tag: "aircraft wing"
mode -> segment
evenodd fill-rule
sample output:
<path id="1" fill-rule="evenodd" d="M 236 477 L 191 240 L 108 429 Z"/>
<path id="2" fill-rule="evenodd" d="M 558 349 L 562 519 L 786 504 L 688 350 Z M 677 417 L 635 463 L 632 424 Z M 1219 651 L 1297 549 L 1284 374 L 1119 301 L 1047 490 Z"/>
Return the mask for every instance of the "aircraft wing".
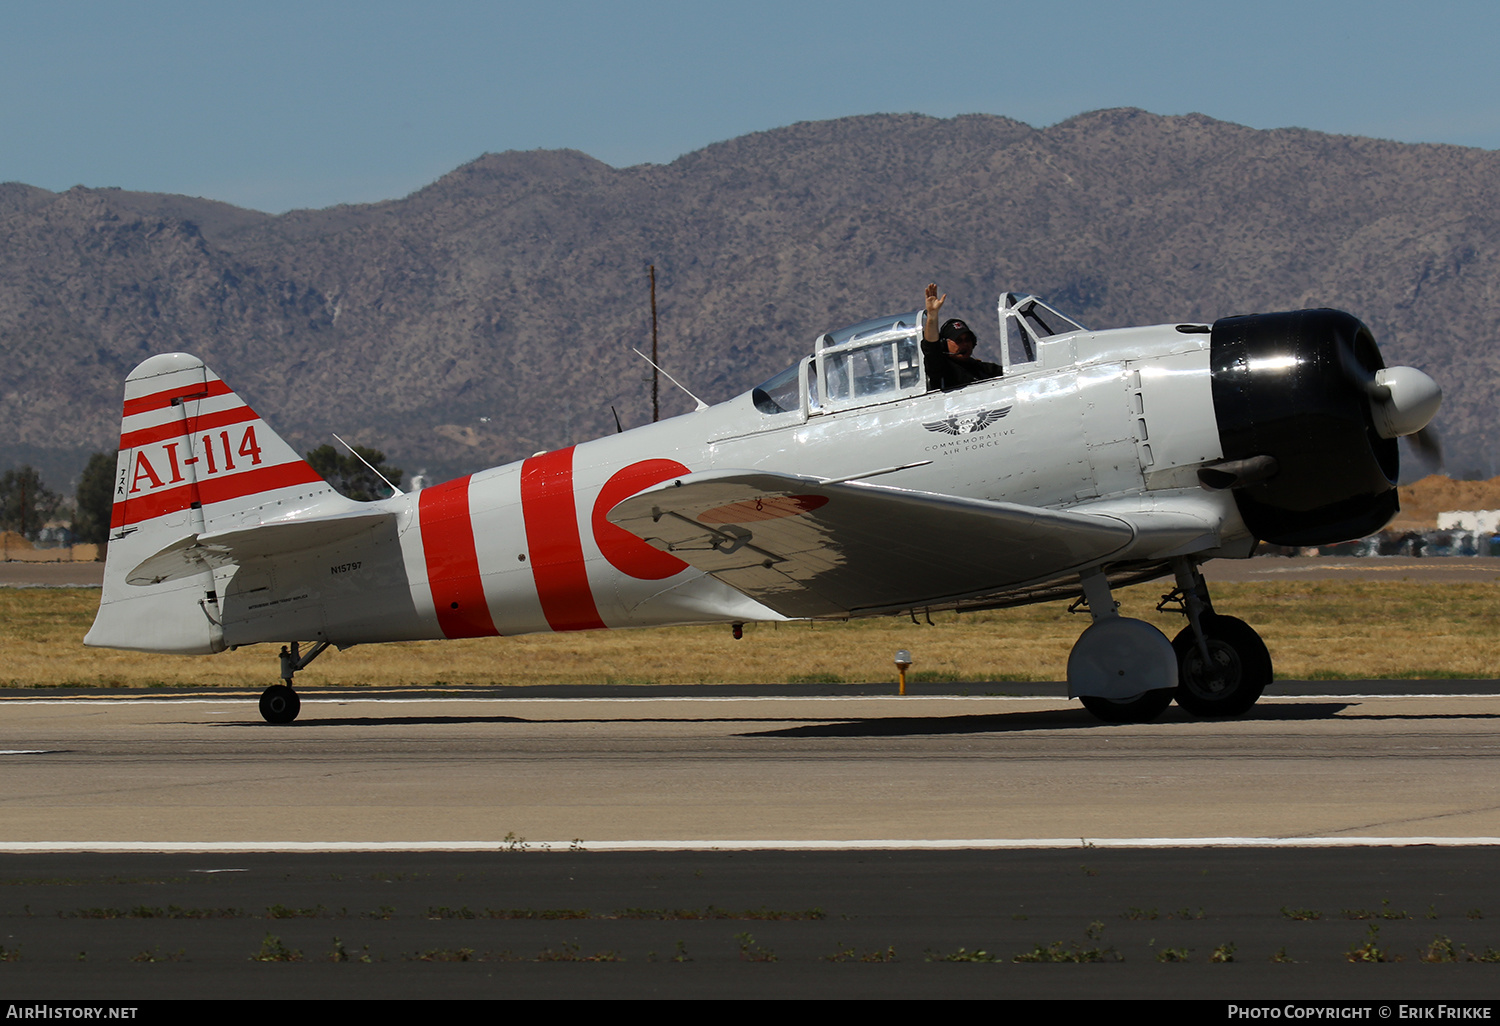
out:
<path id="1" fill-rule="evenodd" d="M 836 482 L 757 471 L 731 470 L 693 474 L 646 489 L 611 508 L 608 520 L 791 618 L 913 609 L 966 597 L 996 593 L 1055 578 L 1101 561 L 1129 545 L 1138 534 L 1128 519 L 1119 515 L 1070 512 L 968 499 L 859 482 Z"/>
<path id="2" fill-rule="evenodd" d="M 127 584 L 148 585 L 174 580 L 215 567 L 240 563 L 253 558 L 275 555 L 286 555 L 346 540 L 394 519 L 397 514 L 387 511 L 359 511 L 275 522 L 233 530 L 185 535 L 145 559 L 127 574 Z"/>

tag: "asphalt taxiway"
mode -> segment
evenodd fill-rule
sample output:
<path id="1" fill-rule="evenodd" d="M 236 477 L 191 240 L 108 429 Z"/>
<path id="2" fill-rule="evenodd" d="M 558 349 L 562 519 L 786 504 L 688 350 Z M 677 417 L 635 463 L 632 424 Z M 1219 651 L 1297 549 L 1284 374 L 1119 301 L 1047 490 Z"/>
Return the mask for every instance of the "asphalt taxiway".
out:
<path id="1" fill-rule="evenodd" d="M 1103 725 L 1044 685 L 979 685 L 899 698 L 837 687 L 705 689 L 527 689 L 305 693 L 301 719 L 283 728 L 260 722 L 252 694 L 10 692 L 0 704 L 0 951 L 0 983 L 8 993 L 40 996 L 906 996 L 1495 997 L 1500 955 L 1500 875 L 1492 872 L 1500 837 L 1500 691 L 1494 682 L 1283 682 L 1245 718 L 1205 722 L 1172 711 L 1151 725 Z M 1094 962 L 1042 965 L 1013 959 L 1035 953 Z M 1360 950 L 1389 959 L 1382 966 L 1349 962 Z"/>

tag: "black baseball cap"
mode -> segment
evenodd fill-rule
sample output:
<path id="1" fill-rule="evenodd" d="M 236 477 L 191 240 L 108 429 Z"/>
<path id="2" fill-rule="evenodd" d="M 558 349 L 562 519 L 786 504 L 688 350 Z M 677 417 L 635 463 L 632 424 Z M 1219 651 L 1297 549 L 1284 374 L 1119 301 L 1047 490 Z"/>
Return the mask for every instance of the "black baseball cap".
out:
<path id="1" fill-rule="evenodd" d="M 938 336 L 940 340 L 962 340 L 966 339 L 977 340 L 975 334 L 964 321 L 954 318 L 946 321 L 941 327 Z"/>

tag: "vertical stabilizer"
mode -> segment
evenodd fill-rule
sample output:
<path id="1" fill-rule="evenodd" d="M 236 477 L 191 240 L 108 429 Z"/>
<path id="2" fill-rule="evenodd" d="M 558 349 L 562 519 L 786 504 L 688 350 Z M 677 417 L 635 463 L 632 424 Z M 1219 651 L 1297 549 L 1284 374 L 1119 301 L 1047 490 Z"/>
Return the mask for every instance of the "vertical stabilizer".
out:
<path id="1" fill-rule="evenodd" d="M 209 569 L 154 584 L 129 584 L 130 572 L 154 554 L 207 533 L 245 528 L 346 502 L 230 388 L 195 356 L 174 352 L 153 357 L 140 364 L 126 380 L 110 535 L 99 614 L 84 642 L 91 646 L 197 654 L 221 651 L 224 645 L 213 572 Z"/>

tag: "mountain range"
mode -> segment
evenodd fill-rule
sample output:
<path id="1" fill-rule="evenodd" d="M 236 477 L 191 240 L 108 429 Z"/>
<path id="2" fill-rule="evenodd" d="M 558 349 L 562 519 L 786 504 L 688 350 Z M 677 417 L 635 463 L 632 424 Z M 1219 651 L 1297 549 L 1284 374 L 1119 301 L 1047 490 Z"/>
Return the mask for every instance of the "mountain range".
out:
<path id="1" fill-rule="evenodd" d="M 389 462 L 435 481 L 599 435 L 650 420 L 650 368 L 629 350 L 651 345 L 648 266 L 655 265 L 662 365 L 710 403 L 746 390 L 810 350 L 815 335 L 868 317 L 918 308 L 928 280 L 950 293 L 948 309 L 980 327 L 980 357 L 996 345 L 994 302 L 1004 290 L 1034 292 L 1090 328 L 1179 321 L 1315 306 L 1346 308 L 1371 326 L 1389 363 L 1412 363 L 1438 378 L 1447 396 L 1438 420 L 1451 472 L 1493 476 L 1500 299 L 1500 153 L 1452 146 L 1407 144 L 1294 129 L 1257 130 L 1208 118 L 1117 109 L 1086 113 L 1042 130 L 998 116 L 875 115 L 793 125 L 713 144 L 667 164 L 614 168 L 573 150 L 488 153 L 401 200 L 272 215 L 204 199 L 103 188 L 54 192 L 14 182 L 0 185 L 0 465 L 34 464 L 56 489 L 69 491 L 89 453 L 115 446 L 123 376 L 146 355 L 179 349 L 200 355 L 301 451 L 326 443 L 331 433 L 383 451 Z M 692 401 L 663 381 L 663 416 L 689 411 Z"/>

